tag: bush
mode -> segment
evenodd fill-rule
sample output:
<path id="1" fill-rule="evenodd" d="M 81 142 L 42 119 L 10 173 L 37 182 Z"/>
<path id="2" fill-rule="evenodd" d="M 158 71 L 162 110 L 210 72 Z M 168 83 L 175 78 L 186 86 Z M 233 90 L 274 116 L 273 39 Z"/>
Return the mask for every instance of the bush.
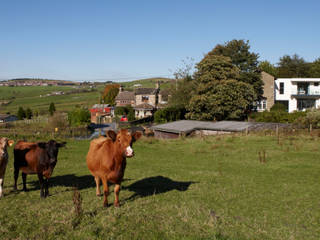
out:
<path id="1" fill-rule="evenodd" d="M 131 105 L 127 105 L 127 106 L 120 107 L 116 107 L 115 111 L 115 115 L 126 115 L 128 119 L 128 121 L 132 121 L 135 120 L 135 113 L 133 107 Z"/>
<path id="2" fill-rule="evenodd" d="M 179 120 L 184 119 L 185 119 L 184 115 L 185 117 L 186 110 L 183 108 L 168 107 L 168 108 L 161 109 L 156 112 L 154 116 L 154 121 L 158 123 L 162 123 Z"/>
<path id="3" fill-rule="evenodd" d="M 275 103 L 270 109 L 270 111 L 274 112 L 275 111 L 283 111 L 287 112 L 287 109 L 285 105 L 280 103 Z"/>
<path id="4" fill-rule="evenodd" d="M 25 109 L 24 111 L 23 107 L 19 107 L 17 114 L 17 116 L 19 120 L 23 120 L 26 116 Z"/>
<path id="5" fill-rule="evenodd" d="M 313 128 L 320 128 L 320 110 L 318 109 L 312 109 L 312 110 L 305 112 L 305 116 L 299 117 L 301 118 L 296 119 L 294 123 L 299 127 L 304 128 L 309 128 L 311 124 Z"/>
<path id="6" fill-rule="evenodd" d="M 56 128 L 62 129 L 67 128 L 69 124 L 68 123 L 67 115 L 63 113 L 56 112 L 49 118 L 48 123 L 49 127 L 53 129 Z"/>
<path id="7" fill-rule="evenodd" d="M 249 118 L 257 122 L 266 122 L 285 123 L 295 123 L 297 119 L 302 118 L 306 116 L 306 112 L 297 112 L 289 113 L 285 111 L 269 111 L 271 112 L 266 111 L 264 112 L 257 112 L 250 114 Z"/>
<path id="8" fill-rule="evenodd" d="M 90 113 L 88 109 L 77 107 L 72 111 L 68 113 L 68 120 L 70 125 L 73 126 L 78 126 L 90 123 L 91 114 Z"/>

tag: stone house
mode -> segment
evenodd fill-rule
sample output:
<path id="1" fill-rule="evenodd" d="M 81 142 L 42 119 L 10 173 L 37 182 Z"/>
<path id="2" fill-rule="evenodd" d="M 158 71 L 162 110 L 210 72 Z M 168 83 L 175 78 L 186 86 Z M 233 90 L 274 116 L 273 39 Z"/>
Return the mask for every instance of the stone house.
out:
<path id="1" fill-rule="evenodd" d="M 152 116 L 158 107 L 159 103 L 159 99 L 161 99 L 159 83 L 157 83 L 155 88 L 139 88 L 135 90 L 135 104 L 134 108 L 135 112 L 135 117 L 138 118 L 142 118 L 150 116 Z"/>
<path id="2" fill-rule="evenodd" d="M 123 91 L 123 89 L 124 88 L 120 87 L 119 92 L 116 98 L 115 99 L 116 106 L 125 106 L 129 105 L 134 106 L 135 104 L 135 96 L 134 92 L 127 91 Z"/>
<path id="3" fill-rule="evenodd" d="M 259 112 L 266 111 L 264 110 L 270 111 L 271 107 L 274 105 L 275 99 L 275 77 L 263 71 L 261 73 L 262 80 L 264 84 L 263 88 L 264 94 L 263 92 L 262 99 L 258 102 L 257 103 L 257 111 Z"/>

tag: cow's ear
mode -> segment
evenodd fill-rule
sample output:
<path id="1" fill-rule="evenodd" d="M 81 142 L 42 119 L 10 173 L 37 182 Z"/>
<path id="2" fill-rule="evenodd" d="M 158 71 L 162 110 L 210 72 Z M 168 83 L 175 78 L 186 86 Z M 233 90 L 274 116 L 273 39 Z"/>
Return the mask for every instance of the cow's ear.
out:
<path id="1" fill-rule="evenodd" d="M 45 142 L 40 142 L 36 144 L 41 148 L 45 149 L 47 145 L 47 143 Z"/>
<path id="2" fill-rule="evenodd" d="M 111 138 L 114 143 L 116 141 L 116 137 L 117 135 L 114 131 L 110 130 L 109 130 L 105 133 L 107 133 L 107 136 Z"/>
<path id="3" fill-rule="evenodd" d="M 138 140 L 142 135 L 143 134 L 139 131 L 138 131 L 134 133 L 133 132 L 132 137 L 134 142 Z"/>
<path id="4" fill-rule="evenodd" d="M 57 143 L 57 147 L 60 148 L 65 146 L 66 144 L 66 142 L 61 142 L 63 143 Z"/>
<path id="5" fill-rule="evenodd" d="M 8 140 L 8 145 L 11 146 L 14 144 L 14 140 Z"/>

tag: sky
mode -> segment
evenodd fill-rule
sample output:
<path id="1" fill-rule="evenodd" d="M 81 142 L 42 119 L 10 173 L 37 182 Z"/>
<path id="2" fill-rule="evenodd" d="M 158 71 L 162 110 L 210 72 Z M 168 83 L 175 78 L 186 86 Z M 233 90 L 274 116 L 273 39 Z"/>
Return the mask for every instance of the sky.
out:
<path id="1" fill-rule="evenodd" d="M 297 54 L 307 61 L 313 61 L 320 57 L 320 0 L 270 0 L 266 1 L 258 0 L 164 0 L 158 1 L 120 0 L 0 0 L 0 79 L 22 78 L 27 77 L 81 81 L 125 81 L 153 77 L 171 77 L 174 72 L 183 66 L 182 61 L 192 57 L 195 63 L 199 62 L 203 56 L 217 45 L 235 39 L 249 40 L 251 51 L 259 54 L 259 61 L 267 60 L 276 65 L 281 56 Z"/>

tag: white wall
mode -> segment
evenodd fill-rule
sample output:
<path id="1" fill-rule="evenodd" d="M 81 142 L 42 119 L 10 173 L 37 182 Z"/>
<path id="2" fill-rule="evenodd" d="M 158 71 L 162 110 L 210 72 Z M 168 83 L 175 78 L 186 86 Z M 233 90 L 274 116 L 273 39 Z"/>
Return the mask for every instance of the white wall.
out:
<path id="1" fill-rule="evenodd" d="M 305 82 L 310 83 L 309 88 L 309 94 L 314 95 L 320 94 L 320 78 L 279 78 L 275 80 L 275 101 L 288 101 L 288 111 L 291 112 L 297 110 L 297 99 L 291 96 L 298 93 L 298 89 L 297 86 L 298 82 Z M 284 84 L 284 93 L 280 95 L 280 83 L 283 82 Z M 320 99 L 316 99 L 316 108 L 320 107 Z M 315 86 L 315 83 L 318 83 L 318 86 Z"/>

